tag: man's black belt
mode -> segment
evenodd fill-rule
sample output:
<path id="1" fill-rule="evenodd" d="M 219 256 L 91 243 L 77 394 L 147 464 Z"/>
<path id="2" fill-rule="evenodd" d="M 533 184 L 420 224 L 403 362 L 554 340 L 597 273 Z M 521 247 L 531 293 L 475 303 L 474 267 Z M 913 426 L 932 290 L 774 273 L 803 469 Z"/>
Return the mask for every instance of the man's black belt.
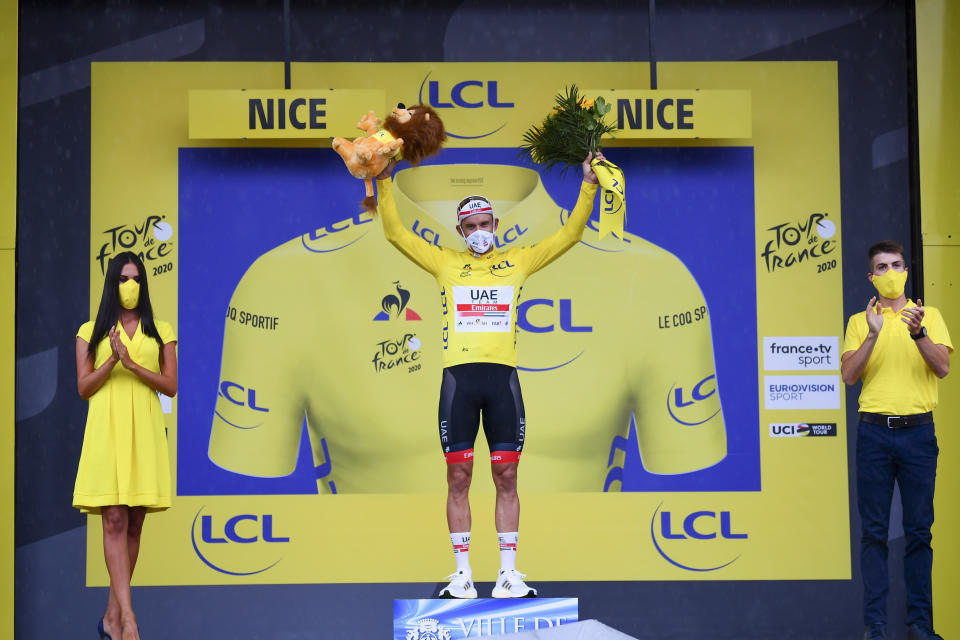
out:
<path id="1" fill-rule="evenodd" d="M 889 415 L 865 412 L 860 412 L 860 420 L 868 423 L 882 425 L 892 429 L 910 427 L 929 424 L 933 423 L 933 416 L 932 412 L 928 412 L 920 414 L 906 415 Z"/>

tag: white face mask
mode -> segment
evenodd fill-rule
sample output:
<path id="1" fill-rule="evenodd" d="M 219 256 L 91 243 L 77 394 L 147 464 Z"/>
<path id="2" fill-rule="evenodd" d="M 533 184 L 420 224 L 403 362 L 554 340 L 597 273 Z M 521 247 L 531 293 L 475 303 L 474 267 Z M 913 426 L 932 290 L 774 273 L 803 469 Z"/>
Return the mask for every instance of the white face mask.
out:
<path id="1" fill-rule="evenodd" d="M 494 243 L 495 239 L 495 235 L 488 231 L 478 229 L 464 239 L 467 244 L 476 254 L 482 254 L 489 250 Z"/>

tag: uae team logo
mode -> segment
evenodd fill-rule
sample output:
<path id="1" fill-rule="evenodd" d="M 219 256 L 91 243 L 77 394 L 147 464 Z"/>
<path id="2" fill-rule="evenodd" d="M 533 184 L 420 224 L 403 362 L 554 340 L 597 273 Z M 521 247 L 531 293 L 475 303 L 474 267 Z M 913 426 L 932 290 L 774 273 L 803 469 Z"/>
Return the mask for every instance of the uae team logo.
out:
<path id="1" fill-rule="evenodd" d="M 381 301 L 381 311 L 374 316 L 373 321 L 385 321 L 401 319 L 409 321 L 417 321 L 421 320 L 421 316 L 412 309 L 407 306 L 411 295 L 409 291 L 402 288 L 399 281 L 393 283 L 395 289 L 395 293 L 390 293 L 383 297 Z"/>

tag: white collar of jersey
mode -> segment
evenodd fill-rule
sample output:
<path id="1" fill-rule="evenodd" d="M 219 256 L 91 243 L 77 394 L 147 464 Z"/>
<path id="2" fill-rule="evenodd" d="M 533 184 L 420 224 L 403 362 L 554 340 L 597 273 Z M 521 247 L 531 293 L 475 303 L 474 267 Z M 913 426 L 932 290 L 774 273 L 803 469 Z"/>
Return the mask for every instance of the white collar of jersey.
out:
<path id="1" fill-rule="evenodd" d="M 517 230 L 534 227 L 548 218 L 557 214 L 560 208 L 550 197 L 536 172 L 528 168 L 505 165 L 458 164 L 420 166 L 413 170 L 406 169 L 396 173 L 393 188 L 399 214 L 405 225 L 411 229 L 416 222 L 420 232 L 425 225 L 435 233 L 439 244 L 457 251 L 463 251 L 463 240 L 455 232 L 457 204 L 466 196 L 479 192 L 489 199 L 495 211 L 501 214 L 497 236 L 502 242 L 508 233 L 517 245 L 529 244 Z"/>

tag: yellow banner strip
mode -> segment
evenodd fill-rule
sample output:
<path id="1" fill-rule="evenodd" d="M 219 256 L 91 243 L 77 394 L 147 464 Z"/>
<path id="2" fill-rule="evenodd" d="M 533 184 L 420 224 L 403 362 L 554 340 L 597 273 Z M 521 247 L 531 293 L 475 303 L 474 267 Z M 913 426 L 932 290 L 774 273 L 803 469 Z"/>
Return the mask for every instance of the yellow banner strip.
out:
<path id="1" fill-rule="evenodd" d="M 612 107 L 607 118 L 614 118 L 619 130 L 613 137 L 620 139 L 680 139 L 684 138 L 741 139 L 752 137 L 752 96 L 750 90 L 646 90 L 591 89 L 585 90 L 584 95 L 603 97 Z"/>
<path id="2" fill-rule="evenodd" d="M 189 92 L 189 138 L 194 139 L 275 139 L 357 137 L 357 122 L 371 109 L 384 117 L 385 91 L 332 89 L 319 90 L 193 90 Z"/>

